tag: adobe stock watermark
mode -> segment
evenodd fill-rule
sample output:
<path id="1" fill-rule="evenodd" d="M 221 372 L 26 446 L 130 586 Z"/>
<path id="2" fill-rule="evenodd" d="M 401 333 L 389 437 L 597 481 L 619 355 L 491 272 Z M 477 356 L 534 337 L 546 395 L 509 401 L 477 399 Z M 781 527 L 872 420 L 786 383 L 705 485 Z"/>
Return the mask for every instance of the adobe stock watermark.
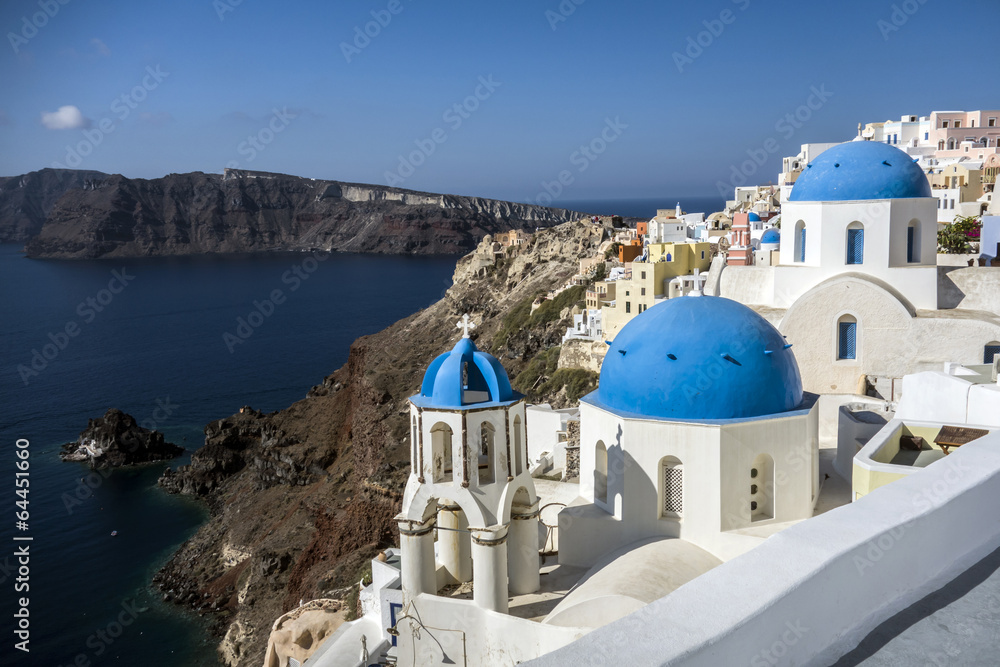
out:
<path id="1" fill-rule="evenodd" d="M 383 30 L 391 24 L 394 18 L 405 10 L 402 0 L 389 0 L 385 8 L 371 11 L 372 20 L 355 27 L 353 31 L 353 39 L 349 42 L 342 41 L 339 46 L 348 64 L 372 44 L 372 41 L 381 35 Z"/>
<path id="2" fill-rule="evenodd" d="M 738 14 L 731 9 L 726 9 L 721 11 L 718 18 L 701 21 L 706 30 L 699 31 L 696 35 L 687 37 L 687 45 L 683 52 L 678 51 L 672 52 L 672 58 L 679 73 L 683 73 L 686 67 L 692 64 L 706 52 L 725 31 L 726 27 L 736 22 Z M 750 7 L 752 0 L 731 0 L 733 4 L 737 6 L 740 11 L 744 11 Z"/>
<path id="3" fill-rule="evenodd" d="M 891 10 L 888 19 L 880 19 L 875 23 L 883 37 L 884 41 L 888 41 L 891 34 L 900 30 L 919 10 L 929 0 L 904 0 L 903 2 L 891 5 Z"/>
<path id="4" fill-rule="evenodd" d="M 284 131 L 299 114 L 293 113 L 285 107 L 281 110 L 272 108 L 272 115 L 268 122 L 254 134 L 248 135 L 246 139 L 237 145 L 237 153 L 246 158 L 244 164 L 250 163 L 269 145 L 274 141 L 277 135 Z M 226 163 L 226 168 L 235 169 L 240 167 L 241 162 L 237 160 L 232 160 Z"/>
<path id="5" fill-rule="evenodd" d="M 901 514 L 899 524 L 868 542 L 864 555 L 855 554 L 852 559 L 860 577 L 865 576 L 867 570 L 876 566 L 903 538 L 916 522 L 916 516 L 929 513 L 944 502 L 949 491 L 961 482 L 963 477 L 971 469 L 957 457 L 947 457 L 936 464 L 939 466 L 946 465 L 948 470 L 944 475 L 926 488 L 913 501 L 914 512 L 907 511 Z M 890 564 L 894 567 L 898 564 Z"/>
<path id="6" fill-rule="evenodd" d="M 569 17 L 573 15 L 578 7 L 584 4 L 587 0 L 561 0 L 556 9 L 557 10 L 546 10 L 545 17 L 553 31 L 556 31 L 560 23 L 566 22 Z"/>
<path id="7" fill-rule="evenodd" d="M 401 185 L 436 152 L 438 147 L 449 141 L 449 131 L 443 127 L 437 127 L 427 137 L 413 141 L 417 148 L 405 155 L 399 154 L 397 168 L 393 171 L 386 171 L 384 175 L 388 186 L 393 187 Z M 481 104 L 491 98 L 502 83 L 495 80 L 492 74 L 485 76 L 480 76 L 477 85 L 472 94 L 447 108 L 442 115 L 442 120 L 452 133 L 458 131 L 466 121 L 480 108 Z"/>
<path id="8" fill-rule="evenodd" d="M 111 647 L 138 618 L 142 614 L 148 611 L 149 607 L 138 603 L 137 600 L 146 594 L 142 589 L 136 589 L 131 597 L 125 599 L 119 604 L 120 609 L 110 621 L 90 634 L 84 642 L 87 649 L 76 654 L 73 659 L 66 663 L 66 667 L 86 667 L 95 663 L 91 660 L 104 656 Z"/>
<path id="9" fill-rule="evenodd" d="M 245 342 L 275 313 L 278 307 L 286 303 L 288 295 L 282 288 L 274 288 L 263 301 L 254 300 L 252 309 L 246 317 L 241 316 L 236 318 L 236 326 L 233 333 L 227 331 L 222 334 L 222 339 L 230 354 L 234 354 L 237 347 Z M 310 255 L 284 272 L 281 277 L 282 284 L 288 285 L 288 293 L 294 293 L 316 272 L 320 264 L 329 258 L 329 253 L 321 251 L 313 251 Z"/>
<path id="10" fill-rule="evenodd" d="M 27 45 L 48 23 L 53 18 L 58 14 L 62 6 L 68 5 L 71 0 L 40 0 L 37 4 L 41 11 L 33 13 L 30 17 L 26 15 L 22 17 L 21 26 L 18 32 L 9 31 L 7 37 L 16 56 L 20 51 L 20 47 Z"/>
<path id="11" fill-rule="evenodd" d="M 215 10 L 220 22 L 225 21 L 225 14 L 235 11 L 236 8 L 242 4 L 243 0 L 213 0 L 212 6 Z"/>
<path id="12" fill-rule="evenodd" d="M 773 136 L 765 140 L 760 147 L 747 149 L 748 159 L 737 165 L 731 165 L 729 182 L 717 181 L 716 186 L 720 195 L 728 199 L 732 195 L 733 189 L 744 185 L 767 163 L 770 158 L 781 150 L 782 141 Z M 818 86 L 813 85 L 810 89 L 810 93 L 805 102 L 794 110 L 777 119 L 774 128 L 783 141 L 788 141 L 811 120 L 814 114 L 821 109 L 834 94 L 826 89 L 826 84 Z"/>
<path id="13" fill-rule="evenodd" d="M 138 106 L 169 76 L 169 72 L 163 72 L 160 65 L 146 67 L 145 74 L 140 83 L 127 92 L 114 99 L 109 106 L 109 110 L 117 118 L 117 122 L 124 122 Z M 53 162 L 52 167 L 61 169 L 75 168 L 81 165 L 84 158 L 91 154 L 104 140 L 106 136 L 114 132 L 117 127 L 116 120 L 106 116 L 92 127 L 82 130 L 83 139 L 74 146 L 66 145 L 65 163 Z"/>
<path id="14" fill-rule="evenodd" d="M 762 650 L 753 656 L 750 661 L 750 667 L 772 667 L 780 663 L 789 650 L 800 642 L 805 635 L 810 632 L 810 628 L 804 626 L 801 621 L 787 621 L 784 629 L 770 646 Z"/>
<path id="15" fill-rule="evenodd" d="M 576 169 L 579 174 L 586 172 L 595 161 L 606 152 L 610 145 L 616 142 L 630 125 L 621 121 L 620 117 L 616 115 L 615 119 L 605 118 L 605 125 L 595 138 L 582 145 L 569 156 L 569 161 Z M 576 178 L 571 170 L 565 169 L 558 173 L 553 181 L 541 181 L 542 190 L 532 199 L 532 203 L 542 206 L 549 206 L 564 193 L 565 189 L 573 184 Z"/>
<path id="16" fill-rule="evenodd" d="M 130 283 L 135 277 L 123 269 L 111 271 L 112 277 L 105 288 L 88 297 L 79 303 L 75 311 L 81 320 L 71 319 L 60 329 L 47 335 L 49 342 L 42 344 L 41 349 L 33 348 L 28 363 L 17 364 L 16 370 L 25 386 L 28 386 L 32 378 L 38 377 L 69 345 L 70 341 L 82 333 L 81 321 L 84 326 L 92 323 Z"/>

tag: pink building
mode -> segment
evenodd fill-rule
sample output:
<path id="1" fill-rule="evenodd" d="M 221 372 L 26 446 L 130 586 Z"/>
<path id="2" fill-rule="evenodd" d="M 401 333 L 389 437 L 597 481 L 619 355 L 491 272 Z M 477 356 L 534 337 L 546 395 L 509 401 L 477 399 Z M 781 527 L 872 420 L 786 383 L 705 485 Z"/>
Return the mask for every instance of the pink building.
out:
<path id="1" fill-rule="evenodd" d="M 1000 153 L 1000 110 L 981 110 L 979 111 L 948 111 L 932 112 L 930 116 L 930 128 L 926 142 L 937 149 L 937 158 L 960 157 L 964 156 L 974 159 L 985 159 L 987 155 Z"/>

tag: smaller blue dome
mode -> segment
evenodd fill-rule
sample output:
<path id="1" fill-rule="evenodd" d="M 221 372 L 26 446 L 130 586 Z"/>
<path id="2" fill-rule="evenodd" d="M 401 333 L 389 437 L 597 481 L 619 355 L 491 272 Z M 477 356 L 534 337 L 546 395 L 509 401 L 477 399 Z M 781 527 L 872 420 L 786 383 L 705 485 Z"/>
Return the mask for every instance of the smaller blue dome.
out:
<path id="1" fill-rule="evenodd" d="M 789 201 L 853 201 L 916 198 L 929 198 L 933 196 L 929 182 L 921 169 L 908 154 L 892 146 L 878 142 L 861 141 L 841 144 L 824 151 L 806 167 L 798 178 L 789 196 Z"/>
<path id="2" fill-rule="evenodd" d="M 773 244 L 777 246 L 780 242 L 780 232 L 775 228 L 770 228 L 764 232 L 760 240 L 761 245 Z"/>
<path id="3" fill-rule="evenodd" d="M 440 408 L 455 408 L 484 403 L 501 403 L 519 400 L 522 396 L 512 390 L 508 376 L 501 363 L 492 355 L 479 351 L 471 338 L 463 337 L 450 352 L 438 356 L 429 366 L 423 378 L 420 394 L 410 399 L 423 407 Z"/>
<path id="4" fill-rule="evenodd" d="M 751 222 L 760 222 L 761 220 L 760 216 L 755 212 L 750 212 L 748 216 L 748 221 Z"/>

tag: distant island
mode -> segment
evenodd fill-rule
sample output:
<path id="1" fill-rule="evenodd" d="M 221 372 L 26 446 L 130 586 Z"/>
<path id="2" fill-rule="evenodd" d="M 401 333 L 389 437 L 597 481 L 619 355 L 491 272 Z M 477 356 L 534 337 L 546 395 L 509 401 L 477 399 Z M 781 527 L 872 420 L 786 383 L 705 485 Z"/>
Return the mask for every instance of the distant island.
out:
<path id="1" fill-rule="evenodd" d="M 222 175 L 201 173 L 172 174 L 156 179 L 135 179 L 89 171 L 46 169 L 19 176 L 0 178 L 0 242 L 26 241 L 26 254 L 35 258 L 85 259 L 308 250 L 393 254 L 463 254 L 473 250 L 483 237 L 511 230 L 534 231 L 584 216 L 580 212 L 474 197 L 428 193 L 389 187 L 321 180 L 272 173 L 227 169 Z"/>

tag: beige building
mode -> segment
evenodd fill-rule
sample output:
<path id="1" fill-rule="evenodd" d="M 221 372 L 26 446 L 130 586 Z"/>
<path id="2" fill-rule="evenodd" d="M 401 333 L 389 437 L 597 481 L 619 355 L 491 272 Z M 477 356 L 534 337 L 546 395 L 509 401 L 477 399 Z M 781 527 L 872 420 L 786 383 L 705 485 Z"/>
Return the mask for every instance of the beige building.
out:
<path id="1" fill-rule="evenodd" d="M 632 318 L 664 299 L 685 295 L 695 288 L 693 275 L 696 271 L 707 272 L 711 265 L 710 244 L 706 242 L 688 243 L 649 244 L 648 249 L 650 262 L 631 262 L 631 272 L 617 282 L 614 301 L 605 301 L 602 308 L 603 328 L 605 340 L 613 340 L 615 336 Z"/>

